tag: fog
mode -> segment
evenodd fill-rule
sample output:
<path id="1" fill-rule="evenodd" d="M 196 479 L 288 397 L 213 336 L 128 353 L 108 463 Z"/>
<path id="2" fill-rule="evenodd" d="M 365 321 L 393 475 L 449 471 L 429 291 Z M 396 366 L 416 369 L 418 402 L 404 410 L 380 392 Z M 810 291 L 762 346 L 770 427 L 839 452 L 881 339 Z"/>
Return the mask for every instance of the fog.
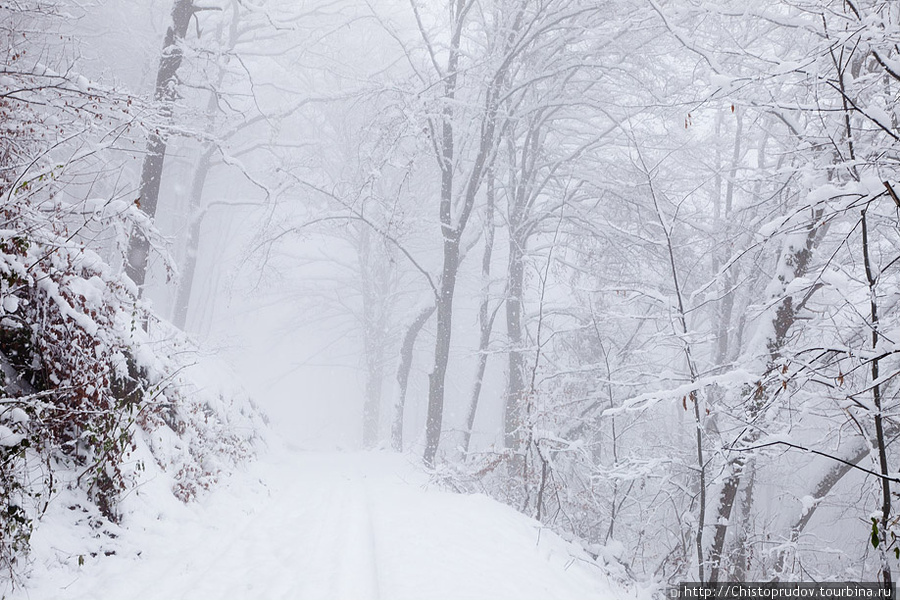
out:
<path id="1" fill-rule="evenodd" d="M 0 7 L 6 61 L 0 76 L 0 183 L 5 223 L 0 230 L 0 355 L 8 400 L 32 420 L 0 412 L 0 446 L 24 462 L 0 470 L 18 489 L 43 489 L 25 459 L 65 464 L 90 503 L 115 522 L 115 500 L 133 485 L 120 468 L 145 447 L 162 472 L 195 474 L 172 485 L 188 497 L 256 453 L 270 433 L 315 465 L 314 451 L 399 453 L 449 491 L 487 494 L 578 545 L 613 582 L 661 587 L 679 581 L 891 581 L 898 567 L 897 450 L 900 349 L 900 7 L 875 0 L 772 0 L 699 3 L 688 0 L 305 0 L 153 0 L 148 2 L 27 0 Z M 0 502 L 25 504 L 0 490 Z"/>

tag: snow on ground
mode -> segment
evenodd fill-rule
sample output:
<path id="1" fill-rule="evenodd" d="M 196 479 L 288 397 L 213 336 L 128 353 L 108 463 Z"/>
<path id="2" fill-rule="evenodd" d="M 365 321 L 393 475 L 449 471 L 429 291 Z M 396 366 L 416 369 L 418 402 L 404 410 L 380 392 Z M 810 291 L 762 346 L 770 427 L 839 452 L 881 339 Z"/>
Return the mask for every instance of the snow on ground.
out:
<path id="1" fill-rule="evenodd" d="M 12 594 L 15 600 L 33 599 L 238 600 L 310 599 L 315 600 L 476 600 L 579 600 L 635 597 L 607 580 L 591 559 L 532 520 L 484 496 L 451 494 L 428 485 L 427 476 L 401 455 L 383 452 L 350 454 L 310 452 L 274 449 L 196 504 L 161 501 L 162 482 L 152 482 L 128 499 L 127 530 L 112 531 L 114 538 L 98 530 L 93 558 L 85 541 L 60 524 L 80 512 L 57 501 L 56 526 L 42 527 L 34 537 L 35 565 L 28 587 Z"/>

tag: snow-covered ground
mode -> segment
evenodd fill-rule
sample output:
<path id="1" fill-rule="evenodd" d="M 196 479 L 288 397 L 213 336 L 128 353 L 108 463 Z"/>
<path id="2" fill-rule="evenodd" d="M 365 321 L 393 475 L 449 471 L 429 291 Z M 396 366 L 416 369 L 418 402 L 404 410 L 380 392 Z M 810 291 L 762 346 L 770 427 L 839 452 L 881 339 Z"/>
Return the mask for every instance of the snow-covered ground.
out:
<path id="1" fill-rule="evenodd" d="M 61 500 L 34 538 L 35 563 L 28 586 L 13 593 L 14 599 L 209 600 L 215 599 L 416 600 L 502 600 L 606 599 L 635 597 L 605 578 L 601 569 L 586 556 L 532 520 L 484 496 L 451 494 L 428 485 L 427 477 L 403 456 L 386 452 L 348 454 L 273 450 L 197 503 L 185 506 L 174 500 L 161 502 L 162 482 L 150 482 L 126 501 L 128 530 L 113 531 L 99 526 L 93 539 L 84 539 L 89 528 L 64 526 L 81 513 Z"/>

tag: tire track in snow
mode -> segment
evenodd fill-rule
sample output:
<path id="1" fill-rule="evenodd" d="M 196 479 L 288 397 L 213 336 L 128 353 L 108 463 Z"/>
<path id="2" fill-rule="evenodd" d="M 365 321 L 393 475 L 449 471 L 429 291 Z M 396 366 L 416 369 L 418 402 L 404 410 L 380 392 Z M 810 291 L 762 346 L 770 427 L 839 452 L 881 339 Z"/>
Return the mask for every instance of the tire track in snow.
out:
<path id="1" fill-rule="evenodd" d="M 365 483 L 357 479 L 360 475 L 354 472 L 354 479 L 344 483 L 348 499 L 344 512 L 346 520 L 342 528 L 342 548 L 337 585 L 333 597 L 337 600 L 349 599 L 360 600 L 379 600 L 380 594 L 375 548 L 375 543 L 368 492 Z"/>
<path id="2" fill-rule="evenodd" d="M 339 555 L 339 547 L 335 544 L 334 531 L 341 521 L 341 515 L 346 503 L 346 496 L 341 488 L 332 482 L 312 482 L 313 495 L 321 495 L 322 501 L 309 507 L 289 523 L 284 523 L 282 527 L 296 532 L 297 538 L 288 567 L 292 572 L 292 581 L 285 598 L 299 599 L 321 600 L 332 597 L 330 593 L 334 588 L 335 563 Z M 310 490 L 298 489 L 294 497 L 310 494 Z"/>
<path id="3" fill-rule="evenodd" d="M 457 598 L 464 600 L 542 598 L 561 600 L 627 598 L 635 595 L 610 585 L 587 567 L 572 563 L 569 546 L 549 534 L 535 549 L 534 528 L 539 525 L 508 508 L 481 496 L 463 496 L 425 488 L 426 476 L 408 465 L 403 457 L 374 454 L 347 455 L 293 452 L 256 466 L 249 476 L 236 474 L 230 485 L 201 505 L 160 512 L 161 521 L 144 520 L 146 550 L 140 560 L 130 556 L 114 556 L 99 564 L 77 569 L 56 568 L 45 573 L 38 597 L 84 600 L 143 598 L 158 600 L 233 600 L 413 600 Z"/>
<path id="4" fill-rule="evenodd" d="M 367 545 L 373 594 L 371 595 L 372 600 L 379 600 L 381 596 L 381 586 L 379 565 L 377 549 L 377 539 L 374 528 L 372 510 L 373 506 L 369 486 L 363 481 L 360 486 L 361 490 L 361 497 L 365 511 L 366 537 L 369 543 Z"/>

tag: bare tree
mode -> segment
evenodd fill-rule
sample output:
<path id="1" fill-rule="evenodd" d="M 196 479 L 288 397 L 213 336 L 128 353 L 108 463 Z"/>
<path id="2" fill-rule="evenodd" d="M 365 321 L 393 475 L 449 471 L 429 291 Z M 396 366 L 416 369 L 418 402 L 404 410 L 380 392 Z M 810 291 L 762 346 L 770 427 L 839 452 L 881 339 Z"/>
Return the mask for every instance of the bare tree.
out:
<path id="1" fill-rule="evenodd" d="M 194 6 L 193 0 L 175 0 L 171 13 L 171 21 L 164 38 L 161 56 L 158 67 L 154 93 L 154 99 L 159 105 L 161 122 L 155 130 L 150 132 L 142 165 L 140 182 L 138 190 L 138 204 L 146 215 L 152 219 L 156 213 L 167 145 L 168 135 L 166 128 L 171 125 L 175 101 L 178 96 L 178 71 L 182 64 L 184 53 L 181 45 L 186 35 L 191 19 L 200 8 Z M 144 285 L 150 249 L 150 242 L 144 234 L 136 230 L 130 243 L 126 264 L 126 274 L 140 287 Z"/>

